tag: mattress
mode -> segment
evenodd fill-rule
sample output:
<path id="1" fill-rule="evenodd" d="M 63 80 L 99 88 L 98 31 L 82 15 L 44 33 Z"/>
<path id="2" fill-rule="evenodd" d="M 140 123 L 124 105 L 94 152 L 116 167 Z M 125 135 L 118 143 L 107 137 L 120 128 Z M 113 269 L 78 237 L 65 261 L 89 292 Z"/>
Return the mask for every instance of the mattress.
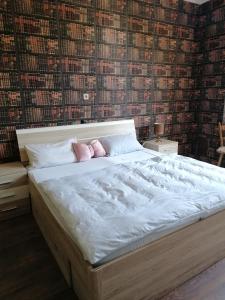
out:
<path id="1" fill-rule="evenodd" d="M 57 220 L 82 251 L 84 258 L 94 265 L 100 265 L 126 253 L 134 250 L 146 244 L 218 211 L 225 208 L 225 170 L 185 157 L 174 155 L 167 156 L 146 149 L 144 150 L 109 158 L 101 158 L 82 163 L 72 164 L 50 168 L 29 171 L 29 176 L 41 193 L 46 204 Z"/>

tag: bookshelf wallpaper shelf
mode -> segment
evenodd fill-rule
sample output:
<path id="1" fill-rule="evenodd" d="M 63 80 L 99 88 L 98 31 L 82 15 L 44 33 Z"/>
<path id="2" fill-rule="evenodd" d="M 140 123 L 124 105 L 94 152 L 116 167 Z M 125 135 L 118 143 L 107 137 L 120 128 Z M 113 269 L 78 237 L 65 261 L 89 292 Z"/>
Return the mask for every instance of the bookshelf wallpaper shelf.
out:
<path id="1" fill-rule="evenodd" d="M 193 70 L 195 63 L 195 53 L 200 52 L 199 44 L 194 35 L 198 6 L 181 0 L 147 0 L 143 1 L 133 0 L 84 0 L 80 1 L 70 0 L 4 0 L 0 4 L 0 161 L 18 159 L 18 153 L 14 131 L 18 128 L 45 126 L 78 123 L 82 120 L 89 122 L 134 117 L 139 139 L 149 136 L 148 128 L 156 121 L 166 121 L 166 134 L 170 139 L 180 138 L 180 153 L 191 154 L 192 137 L 190 132 L 196 128 L 194 113 L 195 80 L 193 80 Z M 89 100 L 83 100 L 83 93 L 89 93 Z"/>
<path id="2" fill-rule="evenodd" d="M 199 22 L 200 24 L 199 29 L 196 33 L 196 37 L 201 41 L 201 48 L 204 49 L 204 53 L 198 52 L 196 55 L 196 60 L 197 64 L 195 69 L 197 102 L 198 103 L 196 112 L 197 116 L 198 126 L 196 132 L 199 142 L 197 145 L 196 153 L 196 157 L 202 160 L 217 163 L 218 159 L 218 155 L 216 152 L 217 147 L 219 147 L 219 140 L 217 128 L 219 120 L 221 123 L 225 118 L 224 114 L 225 84 L 225 13 L 225 0 L 221 0 L 219 1 L 210 1 L 201 6 L 199 12 Z"/>

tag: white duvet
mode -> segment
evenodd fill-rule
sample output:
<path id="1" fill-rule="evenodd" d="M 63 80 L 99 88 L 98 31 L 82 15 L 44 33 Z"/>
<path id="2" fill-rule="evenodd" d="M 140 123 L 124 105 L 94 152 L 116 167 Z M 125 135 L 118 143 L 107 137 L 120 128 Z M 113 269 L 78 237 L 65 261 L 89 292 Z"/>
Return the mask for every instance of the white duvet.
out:
<path id="1" fill-rule="evenodd" d="M 183 224 L 203 218 L 224 208 L 225 208 L 225 170 L 196 160 L 180 156 L 164 156 L 142 161 L 113 165 L 97 171 L 84 174 L 80 176 L 69 176 L 50 180 L 40 183 L 40 187 L 47 195 L 57 209 L 59 214 L 63 218 L 68 229 L 74 237 L 84 256 L 92 265 L 98 263 L 118 249 L 125 247 L 136 240 L 142 239 L 147 235 L 151 235 L 171 229 L 176 229 L 181 223 Z"/>

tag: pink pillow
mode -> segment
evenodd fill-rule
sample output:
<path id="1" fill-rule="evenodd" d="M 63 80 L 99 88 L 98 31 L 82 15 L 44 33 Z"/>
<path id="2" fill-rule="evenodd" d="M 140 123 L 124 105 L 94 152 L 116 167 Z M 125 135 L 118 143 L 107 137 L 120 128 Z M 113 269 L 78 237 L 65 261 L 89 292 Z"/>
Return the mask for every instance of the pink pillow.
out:
<path id="1" fill-rule="evenodd" d="M 90 160 L 94 155 L 94 151 L 91 145 L 84 144 L 80 143 L 73 143 L 73 148 L 76 155 L 78 161 L 80 162 Z"/>
<path id="2" fill-rule="evenodd" d="M 106 155 L 106 152 L 99 140 L 93 140 L 91 143 L 91 145 L 93 149 L 94 153 L 94 157 L 102 157 Z"/>

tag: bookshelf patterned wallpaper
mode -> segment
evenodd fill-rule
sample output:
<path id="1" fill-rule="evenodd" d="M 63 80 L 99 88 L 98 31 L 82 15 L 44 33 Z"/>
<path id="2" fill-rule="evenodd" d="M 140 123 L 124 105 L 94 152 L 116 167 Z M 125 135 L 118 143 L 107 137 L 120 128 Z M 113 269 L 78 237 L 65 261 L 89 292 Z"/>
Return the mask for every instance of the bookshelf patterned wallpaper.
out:
<path id="1" fill-rule="evenodd" d="M 192 138 L 196 128 L 195 118 L 196 102 L 195 80 L 193 76 L 194 56 L 199 50 L 195 36 L 197 5 L 180 0 L 53 0 L 1 0 L 0 5 L 0 145 L 0 161 L 18 159 L 18 153 L 15 133 L 15 129 L 76 123 L 82 120 L 88 122 L 129 118 L 134 118 L 139 138 L 145 138 L 152 134 L 152 124 L 156 121 L 166 122 L 166 136 L 180 141 L 180 153 L 191 154 Z M 83 93 L 89 93 L 89 100 L 83 100 Z"/>
<path id="2" fill-rule="evenodd" d="M 196 78 L 197 85 L 196 92 L 198 95 L 198 114 L 197 116 L 198 130 L 196 134 L 198 147 L 197 152 L 197 158 L 214 163 L 217 163 L 218 157 L 216 150 L 219 145 L 218 131 L 217 130 L 219 121 L 225 120 L 225 114 L 223 117 L 225 96 L 225 0 L 214 0 L 201 5 L 199 11 L 200 19 L 199 29 L 196 38 L 201 41 L 200 48 L 204 50 L 197 55 Z"/>

